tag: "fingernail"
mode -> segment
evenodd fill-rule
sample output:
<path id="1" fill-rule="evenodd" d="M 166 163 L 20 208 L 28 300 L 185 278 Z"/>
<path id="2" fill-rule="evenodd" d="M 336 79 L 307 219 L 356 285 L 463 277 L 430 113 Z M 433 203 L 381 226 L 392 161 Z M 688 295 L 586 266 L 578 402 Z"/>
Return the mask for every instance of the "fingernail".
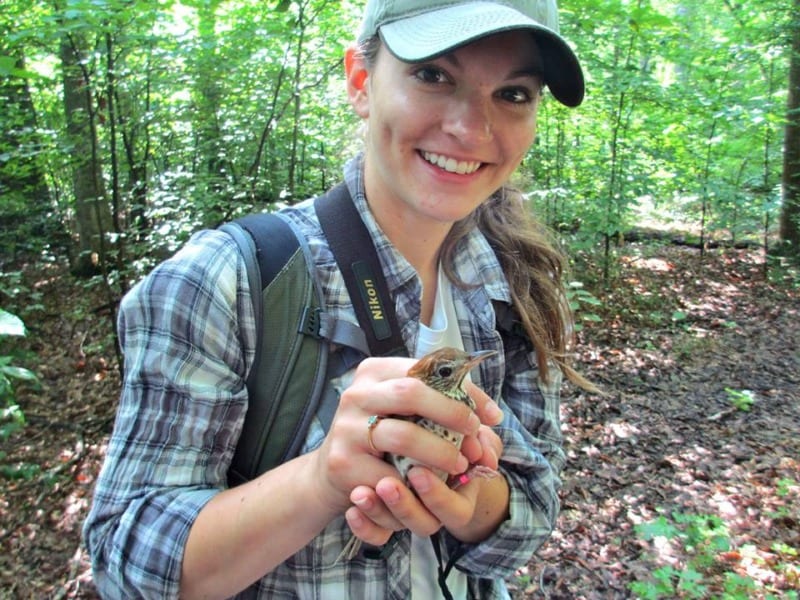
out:
<path id="1" fill-rule="evenodd" d="M 383 501 L 391 505 L 396 504 L 400 498 L 400 494 L 396 487 L 392 486 L 392 487 L 385 491 L 382 497 Z"/>
<path id="2" fill-rule="evenodd" d="M 463 454 L 459 454 L 457 464 L 457 468 L 459 473 L 465 472 L 469 467 L 469 462 L 467 458 Z"/>
<path id="3" fill-rule="evenodd" d="M 425 493 L 430 490 L 430 482 L 426 473 L 422 470 L 412 469 L 408 475 L 409 480 L 414 490 L 420 493 Z"/>
<path id="4" fill-rule="evenodd" d="M 354 500 L 353 503 L 359 508 L 363 510 L 370 510 L 373 506 L 371 499 L 367 497 L 361 497 Z"/>
<path id="5" fill-rule="evenodd" d="M 348 521 L 351 525 L 355 527 L 359 527 L 363 525 L 365 521 L 359 512 L 355 511 L 352 511 L 347 514 Z"/>
<path id="6" fill-rule="evenodd" d="M 485 411 L 487 418 L 496 423 L 502 421 L 503 417 L 503 412 L 500 408 L 494 401 L 487 403 Z"/>

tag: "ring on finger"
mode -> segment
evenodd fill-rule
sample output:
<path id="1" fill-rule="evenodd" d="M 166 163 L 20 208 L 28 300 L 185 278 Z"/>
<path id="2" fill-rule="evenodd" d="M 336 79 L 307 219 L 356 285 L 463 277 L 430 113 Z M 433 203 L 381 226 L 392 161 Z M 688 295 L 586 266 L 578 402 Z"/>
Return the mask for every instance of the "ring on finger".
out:
<path id="1" fill-rule="evenodd" d="M 376 428 L 378 424 L 384 417 L 379 415 L 373 415 L 368 418 L 367 425 L 367 438 L 368 444 L 371 450 L 376 453 L 380 454 L 380 451 L 376 447 L 374 443 L 372 438 L 374 429 Z"/>

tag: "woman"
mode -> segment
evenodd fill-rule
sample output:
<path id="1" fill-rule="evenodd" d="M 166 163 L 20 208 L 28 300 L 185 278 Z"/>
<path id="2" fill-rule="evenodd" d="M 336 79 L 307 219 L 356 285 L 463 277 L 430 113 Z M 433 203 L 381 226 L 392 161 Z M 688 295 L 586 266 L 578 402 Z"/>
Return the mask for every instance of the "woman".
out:
<path id="1" fill-rule="evenodd" d="M 431 598 L 438 594 L 435 555 L 427 536 L 437 532 L 453 569 L 445 583 L 454 597 L 508 598 L 503 580 L 525 563 L 553 530 L 558 510 L 558 474 L 564 462 L 558 418 L 558 393 L 562 372 L 579 381 L 563 360 L 570 325 L 560 281 L 562 260 L 527 216 L 519 197 L 506 184 L 534 141 L 537 111 L 545 84 L 559 101 L 574 107 L 583 99 L 583 77 L 576 58 L 558 34 L 553 0 L 505 2 L 369 1 L 357 46 L 347 51 L 345 63 L 348 99 L 366 126 L 364 151 L 345 168 L 345 182 L 378 251 L 411 357 L 445 344 L 471 350 L 497 350 L 497 356 L 483 362 L 468 390 L 478 407 L 476 413 L 405 375 L 414 359 L 380 358 L 363 360 L 343 393 L 329 432 L 313 422 L 301 455 L 243 485 L 226 490 L 225 477 L 246 410 L 245 380 L 253 357 L 253 319 L 243 262 L 230 238 L 218 231 L 199 233 L 174 258 L 161 265 L 125 298 L 119 320 L 127 366 L 118 417 L 85 531 L 99 590 L 109 597 L 225 597 L 235 595 L 269 598 Z M 355 323 L 352 306 L 309 201 L 285 211 L 308 239 L 330 312 Z M 406 482 L 382 457 L 388 451 L 455 475 L 476 464 L 498 470 L 501 476 L 474 480 L 453 490 L 424 467 L 412 468 Z M 503 339 L 495 329 L 494 300 L 514 305 L 536 352 L 521 339 Z M 466 435 L 461 450 L 410 422 L 390 415 L 420 415 Z M 341 561 L 342 549 L 353 534 L 370 548 L 388 543 L 383 553 L 367 552 Z"/>

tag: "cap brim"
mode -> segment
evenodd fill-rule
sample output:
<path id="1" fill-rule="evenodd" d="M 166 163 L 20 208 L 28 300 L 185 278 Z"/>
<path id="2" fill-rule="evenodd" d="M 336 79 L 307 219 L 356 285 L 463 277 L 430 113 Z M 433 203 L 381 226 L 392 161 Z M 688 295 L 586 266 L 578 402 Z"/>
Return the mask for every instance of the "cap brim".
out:
<path id="1" fill-rule="evenodd" d="M 389 50 L 399 59 L 408 62 L 416 62 L 433 58 L 484 36 L 511 30 L 530 30 L 539 43 L 544 67 L 544 80 L 554 97 L 566 106 L 575 107 L 581 103 L 584 96 L 584 80 L 579 61 L 567 43 L 553 30 L 523 15 L 512 8 L 497 3 L 468 3 L 456 5 L 383 24 L 380 28 L 380 35 Z"/>

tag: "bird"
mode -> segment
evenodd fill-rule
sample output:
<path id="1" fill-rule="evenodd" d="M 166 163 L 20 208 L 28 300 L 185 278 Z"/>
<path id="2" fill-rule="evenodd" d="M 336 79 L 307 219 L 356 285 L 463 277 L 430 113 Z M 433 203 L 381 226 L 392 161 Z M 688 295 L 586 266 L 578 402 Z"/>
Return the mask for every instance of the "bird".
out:
<path id="1" fill-rule="evenodd" d="M 420 358 L 408 371 L 408 376 L 421 380 L 429 387 L 448 397 L 467 405 L 474 412 L 477 406 L 464 389 L 464 382 L 469 372 L 482 361 L 497 353 L 493 349 L 469 353 L 453 347 L 445 347 L 433 351 Z M 449 429 L 429 419 L 417 416 L 406 417 L 406 418 L 460 448 L 464 434 Z M 407 481 L 408 473 L 413 466 L 427 466 L 405 456 L 387 453 L 385 459 L 397 469 L 404 481 Z M 438 469 L 431 469 L 441 480 L 447 480 L 449 474 Z"/>
<path id="2" fill-rule="evenodd" d="M 464 383 L 469 372 L 482 361 L 497 353 L 493 350 L 469 352 L 451 347 L 443 347 L 427 354 L 418 360 L 408 371 L 406 375 L 420 380 L 428 386 L 448 397 L 465 404 L 472 410 L 476 411 L 476 404 L 464 389 Z M 403 481 L 408 483 L 408 473 L 415 466 L 424 466 L 431 469 L 434 474 L 454 489 L 466 483 L 475 476 L 488 478 L 496 476 L 497 472 L 485 466 L 473 465 L 464 473 L 451 477 L 445 471 L 427 466 L 407 456 L 385 453 L 383 458 L 397 469 Z M 425 417 L 392 415 L 392 417 L 411 421 L 460 448 L 464 436 L 459 432 L 451 430 Z M 362 545 L 358 537 L 352 536 L 338 557 L 337 563 L 343 555 L 349 560 L 357 555 Z M 370 427 L 374 428 L 378 421 L 378 417 L 371 417 Z"/>

